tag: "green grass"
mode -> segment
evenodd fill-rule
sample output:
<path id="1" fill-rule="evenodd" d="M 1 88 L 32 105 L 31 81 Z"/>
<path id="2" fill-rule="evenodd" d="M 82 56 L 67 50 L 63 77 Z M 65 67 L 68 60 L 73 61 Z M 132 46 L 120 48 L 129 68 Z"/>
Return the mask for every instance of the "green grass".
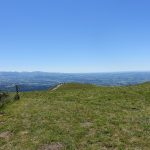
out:
<path id="1" fill-rule="evenodd" d="M 75 150 L 125 150 L 150 150 L 150 83 L 133 86 L 123 87 L 97 87 L 93 85 L 84 85 L 72 83 L 73 84 L 66 84 L 54 91 L 45 91 L 21 93 L 21 100 L 10 103 L 1 108 L 0 121 L 0 150 L 29 150 L 44 149 L 43 146 L 62 145 L 60 149 Z"/>

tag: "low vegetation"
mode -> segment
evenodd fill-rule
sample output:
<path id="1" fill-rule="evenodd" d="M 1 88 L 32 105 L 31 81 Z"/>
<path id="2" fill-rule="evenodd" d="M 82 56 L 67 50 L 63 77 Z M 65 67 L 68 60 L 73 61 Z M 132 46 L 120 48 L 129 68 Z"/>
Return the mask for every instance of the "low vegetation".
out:
<path id="1" fill-rule="evenodd" d="M 92 85 L 84 85 L 72 83 L 73 84 L 67 84 L 60 86 L 57 90 L 53 90 L 36 92 L 29 92 L 21 93 L 21 99 L 8 104 L 1 108 L 0 113 L 0 150 L 61 150 L 65 149 L 70 150 L 78 149 L 85 150 L 128 150 L 149 150 L 150 146 L 150 83 L 133 86 L 121 87 L 99 87 Z"/>
<path id="2" fill-rule="evenodd" d="M 0 108 L 3 107 L 4 104 L 8 102 L 8 100 L 9 94 L 5 92 L 1 92 L 0 90 Z"/>

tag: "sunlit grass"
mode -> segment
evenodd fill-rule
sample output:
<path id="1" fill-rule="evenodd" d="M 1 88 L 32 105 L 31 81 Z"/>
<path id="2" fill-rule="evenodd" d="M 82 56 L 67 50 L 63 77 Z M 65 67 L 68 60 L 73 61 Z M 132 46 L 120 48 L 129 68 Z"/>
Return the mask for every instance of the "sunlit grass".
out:
<path id="1" fill-rule="evenodd" d="M 73 83 L 75 84 L 66 84 L 54 91 L 29 92 L 25 93 L 21 93 L 21 100 L 9 103 L 1 109 L 0 120 L 0 149 L 5 150 L 9 149 L 26 150 L 42 149 L 42 145 L 52 146 L 52 144 L 61 145 L 61 149 L 67 149 L 71 150 L 76 149 L 94 150 L 105 149 L 140 149 L 148 150 L 150 146 L 150 84 L 148 83 L 135 86 L 121 87 L 97 87 L 93 85 L 83 85 Z"/>

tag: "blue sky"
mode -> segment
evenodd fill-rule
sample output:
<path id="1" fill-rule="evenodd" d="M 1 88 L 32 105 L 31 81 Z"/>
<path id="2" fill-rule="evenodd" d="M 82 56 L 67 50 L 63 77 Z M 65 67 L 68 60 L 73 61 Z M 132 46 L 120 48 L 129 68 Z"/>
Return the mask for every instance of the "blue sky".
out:
<path id="1" fill-rule="evenodd" d="M 60 72 L 103 72 L 126 71 L 150 71 L 150 0 L 0 0 L 0 7 L 0 71 L 37 71 Z"/>

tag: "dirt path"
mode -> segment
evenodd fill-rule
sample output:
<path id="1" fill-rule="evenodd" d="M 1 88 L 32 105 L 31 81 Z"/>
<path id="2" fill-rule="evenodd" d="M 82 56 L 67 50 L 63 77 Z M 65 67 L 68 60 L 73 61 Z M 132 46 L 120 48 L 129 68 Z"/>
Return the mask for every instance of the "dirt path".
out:
<path id="1" fill-rule="evenodd" d="M 51 91 L 55 91 L 56 90 L 64 84 L 60 84 L 58 85 L 52 89 L 51 90 Z"/>

